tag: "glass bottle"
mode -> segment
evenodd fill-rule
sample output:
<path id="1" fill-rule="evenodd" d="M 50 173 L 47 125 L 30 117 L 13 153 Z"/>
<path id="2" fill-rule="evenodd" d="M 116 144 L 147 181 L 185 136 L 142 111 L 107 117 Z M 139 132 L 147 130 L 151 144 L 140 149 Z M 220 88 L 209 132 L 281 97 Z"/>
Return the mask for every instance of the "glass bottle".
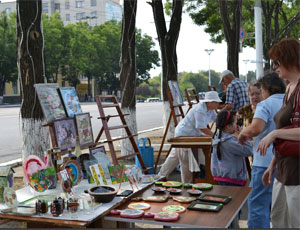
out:
<path id="1" fill-rule="evenodd" d="M 74 155 L 78 156 L 77 157 L 77 158 L 82 154 L 80 146 L 79 136 L 76 136 L 76 142 L 75 146 Z"/>
<path id="2" fill-rule="evenodd" d="M 50 148 L 47 152 L 47 165 L 46 163 L 47 169 L 47 174 L 49 181 L 50 179 L 51 184 L 49 185 L 49 189 L 53 189 L 56 188 L 57 183 L 56 172 L 56 168 L 54 166 L 52 159 L 52 151 Z"/>

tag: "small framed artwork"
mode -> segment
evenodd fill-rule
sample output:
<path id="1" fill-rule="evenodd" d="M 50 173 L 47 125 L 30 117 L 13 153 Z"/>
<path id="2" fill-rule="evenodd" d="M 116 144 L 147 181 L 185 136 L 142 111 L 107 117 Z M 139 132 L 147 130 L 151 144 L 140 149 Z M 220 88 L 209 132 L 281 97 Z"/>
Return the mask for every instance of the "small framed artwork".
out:
<path id="1" fill-rule="evenodd" d="M 68 118 L 66 119 L 58 120 L 54 121 L 54 130 L 56 143 L 58 147 L 62 150 L 65 150 L 69 148 L 74 148 L 75 146 L 77 133 L 74 119 L 72 118 Z"/>
<path id="2" fill-rule="evenodd" d="M 61 119 L 66 117 L 66 115 L 62 102 L 60 98 L 57 90 L 58 88 L 58 84 L 36 84 L 34 85 L 37 94 L 47 123 L 50 123 L 54 121 L 54 120 Z"/>
<path id="3" fill-rule="evenodd" d="M 75 117 L 76 124 L 79 138 L 80 146 L 86 146 L 90 145 L 94 143 L 93 137 L 92 126 L 91 127 L 90 113 L 83 113 L 81 114 L 76 114 Z"/>
<path id="4" fill-rule="evenodd" d="M 232 197 L 230 196 L 215 195 L 211 194 L 205 194 L 203 193 L 198 199 L 198 200 L 203 201 L 217 203 L 221 203 L 225 204 L 229 203 L 232 199 Z"/>
<path id="5" fill-rule="evenodd" d="M 128 180 L 128 179 L 125 173 L 124 173 L 126 169 L 124 164 L 119 164 L 121 165 L 109 165 L 108 168 L 110 175 L 112 184 L 115 184 L 123 182 L 127 182 Z"/>
<path id="6" fill-rule="evenodd" d="M 214 203 L 209 203 L 196 200 L 197 201 L 193 201 L 187 208 L 187 209 L 192 210 L 208 211 L 217 212 L 221 210 L 223 206 L 223 204 L 219 203 L 220 204 Z"/>
<path id="7" fill-rule="evenodd" d="M 173 100 L 173 105 L 175 106 L 179 106 L 183 105 L 183 98 L 182 98 L 178 84 L 178 82 L 176 81 L 171 80 L 169 81 L 168 82 L 169 87 Z"/>
<path id="8" fill-rule="evenodd" d="M 95 159 L 102 167 L 105 174 L 106 179 L 110 179 L 110 174 L 108 168 L 108 166 L 112 164 L 111 160 L 109 158 L 106 154 L 105 147 L 103 146 L 96 146 L 98 147 L 90 148 L 89 148 L 91 159 Z"/>
<path id="9" fill-rule="evenodd" d="M 59 90 L 63 103 L 64 107 L 68 117 L 74 117 L 74 115 L 82 113 L 82 110 L 80 105 L 79 100 L 77 96 L 76 91 L 74 87 L 61 87 L 63 88 L 59 88 Z"/>

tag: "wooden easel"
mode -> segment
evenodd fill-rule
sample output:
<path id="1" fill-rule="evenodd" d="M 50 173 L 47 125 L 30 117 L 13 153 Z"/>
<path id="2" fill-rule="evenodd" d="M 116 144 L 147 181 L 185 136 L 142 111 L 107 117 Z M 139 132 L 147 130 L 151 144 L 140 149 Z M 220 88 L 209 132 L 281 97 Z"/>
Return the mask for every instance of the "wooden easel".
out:
<path id="1" fill-rule="evenodd" d="M 212 138 L 210 137 L 173 137 L 175 138 L 171 138 L 167 141 L 171 144 L 169 151 L 168 149 L 167 157 L 173 148 L 202 148 L 205 156 L 205 173 L 206 177 L 205 179 L 195 178 L 195 173 L 194 175 L 193 182 L 196 183 L 200 183 L 204 182 L 213 184 L 217 184 L 216 183 L 213 179 L 210 169 L 210 164 L 211 158 L 210 153 Z M 184 118 L 184 115 L 183 110 L 181 105 L 175 106 L 173 104 L 173 99 L 170 90 L 168 89 L 167 93 L 171 111 L 169 117 L 165 131 L 163 137 L 158 154 L 155 164 L 155 166 L 154 170 L 156 171 L 158 163 L 166 137 L 172 117 L 174 122 L 175 126 L 176 127 L 178 123 L 177 117 L 181 117 Z M 176 114 L 175 109 L 176 107 L 180 111 L 179 114 Z"/>
<path id="2" fill-rule="evenodd" d="M 185 88 L 185 93 L 188 103 L 189 108 L 188 109 L 186 113 L 186 115 L 193 106 L 195 104 L 199 103 L 199 98 L 197 92 L 195 88 L 187 88 L 186 90 Z M 197 101 L 195 102 L 191 101 L 193 100 Z"/>
<path id="3" fill-rule="evenodd" d="M 208 86 L 208 91 L 217 91 L 215 86 Z"/>
<path id="4" fill-rule="evenodd" d="M 146 168 L 145 164 L 142 158 L 134 138 L 138 134 L 132 135 L 130 130 L 126 122 L 125 117 L 130 114 L 123 114 L 116 98 L 114 95 L 99 95 L 101 96 L 96 96 L 96 100 L 102 123 L 103 126 L 100 131 L 95 141 L 95 145 L 100 144 L 107 143 L 109 147 L 110 153 L 112 157 L 113 164 L 117 165 L 119 160 L 123 159 L 130 158 L 137 156 L 141 166 L 144 173 L 147 173 L 153 167 Z M 113 143 L 114 141 L 118 141 L 124 139 L 130 138 L 129 139 L 135 152 L 128 155 L 117 157 L 116 154 Z M 127 134 L 127 136 L 112 139 L 110 132 L 110 130 L 120 129 L 124 128 Z M 115 117 L 119 117 L 121 121 L 122 125 L 116 126 L 108 126 L 109 119 Z M 104 108 L 115 108 L 118 113 L 115 115 L 105 115 Z M 98 142 L 104 131 L 107 140 L 103 142 Z M 102 101 L 103 99 L 111 101 L 109 103 L 103 103 Z"/>

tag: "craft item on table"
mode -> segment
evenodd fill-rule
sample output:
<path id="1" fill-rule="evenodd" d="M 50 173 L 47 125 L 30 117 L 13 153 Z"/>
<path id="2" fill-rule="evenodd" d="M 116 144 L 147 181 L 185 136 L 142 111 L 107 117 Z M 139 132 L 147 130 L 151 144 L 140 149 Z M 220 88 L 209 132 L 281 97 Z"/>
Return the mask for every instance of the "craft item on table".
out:
<path id="1" fill-rule="evenodd" d="M 170 189 L 166 190 L 172 194 L 178 194 L 182 192 L 182 190 L 181 189 L 173 188 L 168 188 Z"/>
<path id="2" fill-rule="evenodd" d="M 63 166 L 62 169 L 67 169 L 67 171 L 72 182 L 72 186 L 78 185 L 81 181 L 82 180 L 82 176 L 80 166 L 78 162 L 79 161 L 73 160 L 69 160 L 71 161 L 67 161 Z"/>
<path id="3" fill-rule="evenodd" d="M 74 87 L 62 87 L 58 89 L 61 96 L 63 102 L 64 108 L 69 118 L 70 117 L 74 117 L 75 114 L 79 114 L 83 112 L 82 111 L 76 92 L 76 91 Z"/>
<path id="4" fill-rule="evenodd" d="M 140 184 L 142 181 L 143 173 L 142 175 L 142 170 L 136 166 L 134 166 L 130 168 L 130 173 L 134 178 L 136 182 L 136 183 Z"/>
<path id="5" fill-rule="evenodd" d="M 53 176 L 52 173 L 54 172 L 50 172 L 51 175 L 49 177 L 49 169 L 42 169 L 40 170 L 35 172 L 30 176 L 28 184 L 36 191 L 39 192 L 43 192 L 47 190 L 52 183 L 50 179 L 51 177 L 53 180 Z"/>
<path id="6" fill-rule="evenodd" d="M 113 184 L 121 183 L 124 182 L 128 181 L 128 180 L 125 174 L 123 173 L 126 169 L 124 164 L 121 164 L 117 165 L 112 165 L 108 166 L 109 171 L 112 183 Z"/>
<path id="7" fill-rule="evenodd" d="M 155 192 L 160 193 L 164 193 L 166 190 L 166 188 L 162 187 L 152 187 L 152 190 Z"/>
<path id="8" fill-rule="evenodd" d="M 155 202 L 164 202 L 168 200 L 168 196 L 148 196 L 143 198 L 144 201 Z"/>
<path id="9" fill-rule="evenodd" d="M 3 198 L 4 193 L 4 189 L 7 187 L 13 187 L 13 175 L 14 171 L 12 167 L 10 166 L 1 166 L 0 169 L 0 203 L 4 202 L 4 196 Z"/>
<path id="10" fill-rule="evenodd" d="M 43 200 L 37 200 L 36 203 L 35 207 L 36 211 L 36 214 L 39 215 L 43 215 L 47 213 L 48 211 L 48 202 L 47 202 Z"/>
<path id="11" fill-rule="evenodd" d="M 153 176 L 151 175 L 143 175 L 142 178 L 142 183 L 152 183 L 154 180 Z"/>
<path id="12" fill-rule="evenodd" d="M 188 189 L 187 192 L 191 195 L 197 195 L 197 196 L 203 193 L 202 192 L 202 191 L 197 189 L 191 188 L 193 189 Z"/>
<path id="13" fill-rule="evenodd" d="M 161 181 L 157 181 L 156 180 L 155 185 L 159 186 L 163 186 L 161 185 L 165 182 Z"/>
<path id="14" fill-rule="evenodd" d="M 163 213 L 164 212 L 172 212 L 181 213 L 185 211 L 187 209 L 183 206 L 179 205 L 169 205 L 162 208 Z"/>
<path id="15" fill-rule="evenodd" d="M 96 183 L 98 185 L 102 184 L 102 185 L 104 184 L 101 178 L 100 172 L 98 167 L 96 163 L 95 165 L 93 165 L 89 166 L 93 179 Z"/>
<path id="16" fill-rule="evenodd" d="M 30 155 L 26 157 L 23 164 L 24 174 L 25 177 L 28 183 L 30 180 L 30 176 L 35 172 L 46 168 L 46 166 L 45 164 L 38 156 L 34 155 Z"/>
<path id="17" fill-rule="evenodd" d="M 124 175 L 126 176 L 124 172 L 125 172 L 126 168 L 125 170 L 125 165 L 123 169 L 121 166 L 121 175 L 120 179 L 121 177 L 118 190 L 120 190 L 121 186 L 123 180 L 122 179 Z M 127 178 L 127 180 L 128 180 L 128 179 Z"/>
<path id="18" fill-rule="evenodd" d="M 48 150 L 47 151 L 47 155 L 45 156 L 45 160 L 47 169 L 45 170 L 45 174 L 50 181 L 51 182 L 48 188 L 48 189 L 52 189 L 56 188 L 57 183 L 56 170 L 54 164 L 52 160 L 52 154 L 53 154 L 51 149 L 50 149 Z"/>
<path id="19" fill-rule="evenodd" d="M 36 214 L 36 209 L 33 207 L 17 207 L 17 208 L 12 210 L 12 213 L 18 215 L 27 216 L 31 216 Z"/>
<path id="20" fill-rule="evenodd" d="M 125 172 L 125 174 L 127 178 L 132 189 L 133 192 L 134 190 L 134 186 L 133 188 L 134 181 L 133 183 L 133 178 L 130 174 L 130 170 L 127 169 Z"/>
<path id="21" fill-rule="evenodd" d="M 118 215 L 122 212 L 121 211 L 117 209 L 114 209 L 110 211 L 110 214 L 113 215 Z"/>
<path id="22" fill-rule="evenodd" d="M 106 185 L 103 185 L 99 186 L 95 186 L 88 189 L 88 191 L 89 195 L 94 197 L 95 201 L 96 202 L 103 203 L 107 203 L 113 200 L 116 195 L 118 191 L 118 190 L 111 186 Z"/>
<path id="23" fill-rule="evenodd" d="M 144 217 L 151 218 L 153 218 L 155 215 L 155 213 L 149 212 L 145 213 L 144 212 Z"/>
<path id="24" fill-rule="evenodd" d="M 181 203 L 189 203 L 197 199 L 194 197 L 177 196 L 173 196 L 173 200 Z"/>
<path id="25" fill-rule="evenodd" d="M 120 216 L 122 217 L 129 218 L 138 218 L 144 215 L 144 211 L 143 210 L 133 209 L 124 209 L 126 210 L 121 210 Z"/>
<path id="26" fill-rule="evenodd" d="M 44 200 L 49 203 L 49 202 L 53 201 L 56 197 L 57 196 L 56 194 L 52 195 L 48 194 L 50 195 L 40 195 L 36 196 L 24 201 L 19 203 L 19 206 L 22 206 L 35 207 L 36 202 L 39 200 Z"/>
<path id="27" fill-rule="evenodd" d="M 141 202 L 137 202 L 139 203 L 132 203 L 128 205 L 128 208 L 132 209 L 145 210 L 150 209 L 151 206 L 149 204 Z"/>
<path id="28" fill-rule="evenodd" d="M 195 200 L 197 201 L 193 201 L 187 208 L 191 210 L 209 211 L 216 212 L 220 211 L 222 209 L 223 205 L 222 203 L 216 204 L 218 203 L 210 203 L 199 201 Z"/>
<path id="29" fill-rule="evenodd" d="M 74 213 L 78 211 L 80 205 L 79 202 L 78 198 L 69 198 L 67 201 L 67 210 L 71 212 L 72 213 Z"/>
<path id="30" fill-rule="evenodd" d="M 158 221 L 164 221 L 168 222 L 171 221 L 175 221 L 179 219 L 179 214 L 175 212 L 160 212 L 156 214 L 155 213 L 154 219 Z"/>
<path id="31" fill-rule="evenodd" d="M 16 207 L 18 204 L 18 202 L 16 194 L 14 189 L 9 187 L 6 187 L 4 190 L 4 198 L 5 204 L 9 207 Z"/>
<path id="32" fill-rule="evenodd" d="M 203 201 L 217 203 L 221 203 L 225 204 L 229 203 L 232 199 L 232 197 L 230 196 L 226 196 L 210 194 L 203 194 L 198 198 L 197 198 L 198 200 Z"/>
<path id="33" fill-rule="evenodd" d="M 100 173 L 101 177 L 102 180 L 105 185 L 108 185 L 105 175 L 104 171 L 101 165 L 99 164 L 97 164 L 98 169 Z"/>
<path id="34" fill-rule="evenodd" d="M 143 197 L 135 197 L 130 200 L 135 201 L 136 201 L 136 202 L 144 200 L 143 199 Z"/>
<path id="35" fill-rule="evenodd" d="M 80 146 L 88 146 L 94 144 L 93 134 L 90 117 L 90 113 L 81 113 L 83 114 L 79 114 L 75 115 L 75 120 L 76 122 L 79 139 Z"/>
<path id="36" fill-rule="evenodd" d="M 98 162 L 97 163 L 101 164 L 102 167 L 105 174 L 106 179 L 110 179 L 110 174 L 108 168 L 109 165 L 112 165 L 112 163 L 108 156 L 106 154 L 105 147 L 103 146 L 96 146 L 98 147 L 90 148 L 89 149 L 91 158 L 89 159 L 94 159 Z"/>
<path id="37" fill-rule="evenodd" d="M 57 90 L 58 88 L 58 84 L 56 83 L 54 84 L 35 84 L 34 86 L 39 99 L 42 110 L 47 121 L 47 123 L 51 123 L 55 120 L 60 119 L 66 117 L 66 115 L 62 102 L 60 98 Z"/>
<path id="38" fill-rule="evenodd" d="M 75 122 L 73 118 L 64 118 L 66 119 L 57 120 L 53 122 L 54 131 L 56 143 L 58 147 L 62 150 L 65 150 L 69 148 L 74 148 L 76 143 L 77 130 L 76 129 Z"/>
<path id="39" fill-rule="evenodd" d="M 203 190 L 209 190 L 213 188 L 213 185 L 208 183 L 196 183 L 198 184 L 193 184 L 193 188 Z"/>
<path id="40" fill-rule="evenodd" d="M 93 178 L 92 173 L 90 169 L 90 166 L 93 165 L 98 164 L 97 160 L 95 159 L 91 159 L 89 160 L 84 160 L 83 163 L 87 173 L 88 178 L 88 182 L 89 184 L 93 184 L 95 182 Z"/>
<path id="41" fill-rule="evenodd" d="M 63 212 L 63 210 L 61 206 L 61 204 L 58 199 L 57 199 L 53 200 L 53 201 L 50 206 L 50 210 L 51 214 L 55 217 L 61 216 Z"/>
<path id="42" fill-rule="evenodd" d="M 57 173 L 58 178 L 61 184 L 63 191 L 69 194 L 73 193 L 72 192 L 72 182 L 66 169 L 62 169 L 61 171 Z"/>
<path id="43" fill-rule="evenodd" d="M 193 184 L 187 183 L 182 186 L 185 188 L 192 188 Z"/>
<path id="44" fill-rule="evenodd" d="M 164 182 L 162 185 L 162 186 L 167 187 L 177 188 L 182 186 L 182 183 L 181 182 L 173 181 L 166 181 L 168 182 Z"/>
<path id="45" fill-rule="evenodd" d="M 85 167 L 84 162 L 85 160 L 89 160 L 90 159 L 90 155 L 86 153 L 84 153 L 80 155 L 77 159 L 78 162 L 80 166 L 82 173 L 83 180 L 84 179 L 88 179 L 87 171 Z"/>

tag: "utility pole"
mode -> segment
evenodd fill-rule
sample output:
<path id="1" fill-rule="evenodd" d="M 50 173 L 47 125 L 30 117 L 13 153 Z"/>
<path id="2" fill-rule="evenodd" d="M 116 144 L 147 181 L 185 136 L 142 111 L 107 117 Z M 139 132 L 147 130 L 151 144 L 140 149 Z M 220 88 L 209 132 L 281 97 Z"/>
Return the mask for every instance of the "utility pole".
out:
<path id="1" fill-rule="evenodd" d="M 208 53 L 209 57 L 209 86 L 211 86 L 211 80 L 210 67 L 210 57 L 211 53 L 215 50 L 213 49 L 206 49 L 204 50 Z"/>
<path id="2" fill-rule="evenodd" d="M 242 61 L 245 63 L 246 69 L 245 81 L 247 84 L 247 76 L 248 72 L 247 67 L 247 63 L 251 60 L 247 59 Z"/>
<path id="3" fill-rule="evenodd" d="M 255 19 L 255 35 L 256 55 L 256 79 L 259 79 L 263 74 L 263 50 L 262 31 L 262 15 L 261 0 L 256 0 L 255 3 L 254 9 Z"/>

